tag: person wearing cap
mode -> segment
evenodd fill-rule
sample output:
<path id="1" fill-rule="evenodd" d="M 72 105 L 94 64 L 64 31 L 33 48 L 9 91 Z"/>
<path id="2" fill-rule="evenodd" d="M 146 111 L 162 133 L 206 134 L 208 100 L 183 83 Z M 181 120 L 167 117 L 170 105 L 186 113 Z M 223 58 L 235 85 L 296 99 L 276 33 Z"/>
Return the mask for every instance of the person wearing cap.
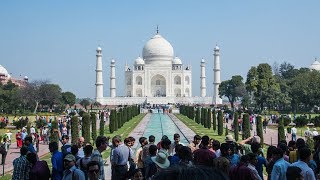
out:
<path id="1" fill-rule="evenodd" d="M 156 164 L 158 171 L 158 172 L 169 167 L 170 166 L 170 162 L 167 157 L 167 155 L 161 152 L 160 152 L 156 155 L 158 156 L 151 157 L 151 160 Z"/>
<path id="2" fill-rule="evenodd" d="M 83 172 L 75 166 L 76 160 L 75 156 L 71 154 L 69 154 L 65 156 L 64 161 L 64 165 L 66 170 L 63 172 L 63 176 L 62 180 L 85 180 L 85 176 Z"/>

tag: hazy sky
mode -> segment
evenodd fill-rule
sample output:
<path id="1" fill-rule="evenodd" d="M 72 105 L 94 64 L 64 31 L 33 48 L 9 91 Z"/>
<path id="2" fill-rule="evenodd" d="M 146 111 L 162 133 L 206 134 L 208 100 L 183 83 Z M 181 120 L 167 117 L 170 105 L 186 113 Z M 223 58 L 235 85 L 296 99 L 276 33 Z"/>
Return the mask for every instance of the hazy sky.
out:
<path id="1" fill-rule="evenodd" d="M 241 75 L 246 79 L 246 74 L 251 67 L 265 62 L 271 64 L 286 61 L 297 67 L 306 67 L 313 63 L 315 57 L 320 57 L 320 1 L 316 0 L 301 1 L 295 0 L 272 0 L 264 1 L 250 0 L 232 1 L 210 0 L 206 1 L 170 0 L 154 1 L 150 0 L 112 1 L 100 0 L 85 1 L 75 0 L 35 1 L 31 0 L 17 1 L 0 1 L 0 64 L 5 67 L 15 77 L 27 75 L 31 80 L 49 80 L 60 85 L 63 91 L 71 91 L 81 98 L 86 97 L 95 98 L 95 79 L 96 47 L 100 44 L 103 50 L 103 60 L 104 96 L 109 96 L 109 85 L 110 63 L 111 58 L 116 59 L 117 95 L 124 95 L 124 66 L 127 61 L 131 66 L 135 59 L 142 54 L 142 49 L 145 43 L 155 34 L 157 25 L 159 25 L 160 34 L 172 44 L 176 56 L 180 57 L 184 64 L 192 64 L 193 96 L 200 96 L 200 61 L 203 57 L 207 63 L 206 71 L 207 79 L 207 94 L 212 97 L 213 63 L 213 49 L 216 43 L 220 46 L 221 54 L 221 80 L 227 80 L 233 75 Z"/>

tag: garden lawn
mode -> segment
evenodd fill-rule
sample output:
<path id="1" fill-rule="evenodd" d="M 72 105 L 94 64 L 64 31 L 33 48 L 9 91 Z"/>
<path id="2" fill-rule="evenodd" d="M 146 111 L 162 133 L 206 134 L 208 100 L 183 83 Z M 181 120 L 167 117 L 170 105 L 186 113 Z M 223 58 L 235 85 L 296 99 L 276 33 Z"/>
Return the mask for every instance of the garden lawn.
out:
<path id="1" fill-rule="evenodd" d="M 215 132 L 213 130 L 211 126 L 211 129 L 205 128 L 200 124 L 198 124 L 194 121 L 183 115 L 179 114 L 175 114 L 176 117 L 180 120 L 187 126 L 197 134 L 201 136 L 207 135 L 208 136 L 213 139 L 217 140 L 222 143 L 223 142 L 225 141 L 225 130 L 222 136 L 219 136 L 217 133 L 217 128 Z M 229 132 L 230 135 L 230 133 L 234 134 L 231 132 Z"/>

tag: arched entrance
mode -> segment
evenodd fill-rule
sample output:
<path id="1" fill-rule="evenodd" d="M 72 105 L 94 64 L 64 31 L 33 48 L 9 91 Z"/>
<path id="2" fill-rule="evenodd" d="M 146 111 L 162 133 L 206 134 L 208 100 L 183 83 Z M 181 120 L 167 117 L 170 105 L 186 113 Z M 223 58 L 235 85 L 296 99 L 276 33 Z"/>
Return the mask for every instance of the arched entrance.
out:
<path id="1" fill-rule="evenodd" d="M 158 75 L 153 76 L 151 79 L 151 92 L 152 96 L 157 97 L 166 97 L 166 78 L 165 80 L 164 76 L 158 74 Z"/>

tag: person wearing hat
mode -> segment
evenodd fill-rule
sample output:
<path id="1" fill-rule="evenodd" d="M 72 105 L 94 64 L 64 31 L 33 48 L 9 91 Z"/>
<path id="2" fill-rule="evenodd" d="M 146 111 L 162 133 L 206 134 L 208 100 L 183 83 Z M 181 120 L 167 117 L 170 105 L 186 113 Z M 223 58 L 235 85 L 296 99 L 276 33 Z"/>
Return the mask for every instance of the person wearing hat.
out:
<path id="1" fill-rule="evenodd" d="M 71 154 L 69 154 L 65 156 L 64 161 L 64 166 L 66 170 L 63 172 L 63 176 L 62 180 L 85 180 L 85 176 L 83 172 L 75 166 L 76 160 L 75 156 Z"/>
<path id="2" fill-rule="evenodd" d="M 166 154 L 161 152 L 160 152 L 156 155 L 158 156 L 151 157 L 151 159 L 156 165 L 158 169 L 158 171 L 162 171 L 160 170 L 165 169 L 169 167 L 170 165 L 170 161 L 168 159 Z"/>

